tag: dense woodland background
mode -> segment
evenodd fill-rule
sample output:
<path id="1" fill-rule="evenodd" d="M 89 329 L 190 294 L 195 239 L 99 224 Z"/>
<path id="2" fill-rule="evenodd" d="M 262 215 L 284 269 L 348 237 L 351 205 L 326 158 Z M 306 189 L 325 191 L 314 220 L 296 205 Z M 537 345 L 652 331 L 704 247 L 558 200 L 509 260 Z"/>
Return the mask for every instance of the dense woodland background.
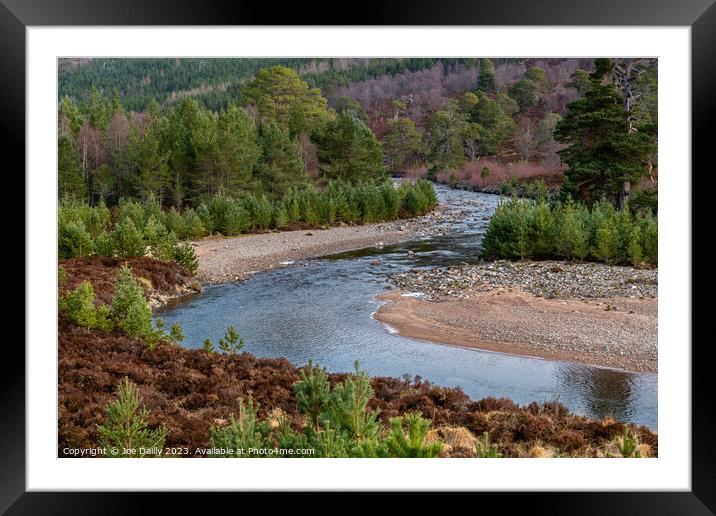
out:
<path id="1" fill-rule="evenodd" d="M 340 59 L 62 59 L 59 64 L 59 122 L 60 196 L 115 203 L 122 197 L 154 197 L 173 206 L 193 205 L 214 194 L 240 195 L 249 191 L 278 199 L 288 188 L 340 178 L 354 182 L 384 178 L 389 171 L 481 187 L 517 179 L 543 178 L 559 182 L 566 167 L 563 151 L 569 135 L 555 135 L 555 127 L 569 112 L 569 104 L 584 96 L 591 87 L 590 76 L 595 70 L 594 59 L 482 59 L 464 58 Z M 629 129 L 640 127 L 651 139 L 637 158 L 642 172 L 632 174 L 634 183 L 655 191 L 656 179 L 657 61 L 632 59 L 620 64 L 632 65 L 625 82 L 616 71 L 619 64 L 610 60 L 613 70 L 605 71 L 618 97 L 611 100 L 622 109 L 626 92 L 631 97 Z M 615 196 L 619 177 L 609 193 Z"/>

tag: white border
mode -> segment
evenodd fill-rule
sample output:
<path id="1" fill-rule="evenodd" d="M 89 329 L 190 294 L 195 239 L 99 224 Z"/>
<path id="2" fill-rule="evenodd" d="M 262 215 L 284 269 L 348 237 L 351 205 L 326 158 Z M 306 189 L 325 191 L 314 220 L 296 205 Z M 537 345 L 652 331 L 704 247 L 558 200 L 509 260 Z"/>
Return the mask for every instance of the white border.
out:
<path id="1" fill-rule="evenodd" d="M 690 490 L 690 342 L 690 191 L 691 165 L 690 28 L 664 28 L 500 28 L 496 27 L 422 28 L 77 28 L 31 27 L 27 29 L 27 253 L 29 269 L 27 276 L 27 490 L 126 490 L 345 489 L 616 490 Z M 527 459 L 487 461 L 473 460 L 304 460 L 300 461 L 200 459 L 155 459 L 136 466 L 134 460 L 56 459 L 56 389 L 57 379 L 55 314 L 56 310 L 56 58 L 60 56 L 292 56 L 536 56 L 655 56 L 659 57 L 660 164 L 660 266 L 659 333 L 659 458 L 639 460 L 572 459 L 552 460 Z"/>

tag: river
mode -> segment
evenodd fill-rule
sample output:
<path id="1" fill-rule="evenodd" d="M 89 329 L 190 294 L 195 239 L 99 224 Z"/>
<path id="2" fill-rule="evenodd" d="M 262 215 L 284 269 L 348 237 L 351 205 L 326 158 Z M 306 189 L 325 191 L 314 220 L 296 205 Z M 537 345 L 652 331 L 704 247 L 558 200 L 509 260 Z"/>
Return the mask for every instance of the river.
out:
<path id="1" fill-rule="evenodd" d="M 445 234 L 420 240 L 294 263 L 282 268 L 258 274 L 242 282 L 204 287 L 202 294 L 160 314 L 168 326 L 174 322 L 181 323 L 187 347 L 200 347 L 208 336 L 215 344 L 229 325 L 234 325 L 246 341 L 245 351 L 261 357 L 284 357 L 297 366 L 305 365 L 310 359 L 333 372 L 352 372 L 356 359 L 369 374 L 376 376 L 417 376 L 443 386 L 459 386 L 474 399 L 486 397 L 507 397 L 520 404 L 557 400 L 575 413 L 597 418 L 608 416 L 657 429 L 657 374 L 633 373 L 613 369 L 449 346 L 405 338 L 394 334 L 386 327 L 373 319 L 372 315 L 381 304 L 374 297 L 389 288 L 387 278 L 390 273 L 417 267 L 430 267 L 477 261 L 479 244 L 490 216 L 498 202 L 498 196 L 450 189 L 436 184 L 440 202 L 460 206 L 460 217 L 444 222 Z M 383 262 L 378 267 L 370 263 L 377 258 Z"/>

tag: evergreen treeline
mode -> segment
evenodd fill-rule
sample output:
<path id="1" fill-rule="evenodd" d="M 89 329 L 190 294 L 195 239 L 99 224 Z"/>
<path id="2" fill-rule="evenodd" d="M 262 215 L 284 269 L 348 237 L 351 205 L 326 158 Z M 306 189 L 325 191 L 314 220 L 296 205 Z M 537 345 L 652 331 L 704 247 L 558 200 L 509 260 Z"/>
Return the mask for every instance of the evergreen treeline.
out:
<path id="1" fill-rule="evenodd" d="M 536 202 L 525 199 L 513 198 L 500 204 L 490 222 L 482 243 L 482 255 L 487 258 L 522 259 L 546 259 L 589 260 L 602 261 L 608 264 L 628 264 L 637 265 L 644 262 L 654 265 L 658 263 L 658 228 L 657 221 L 650 211 L 633 213 L 628 205 L 618 209 L 609 201 L 602 199 L 590 208 L 569 198 L 564 202 L 558 201 L 550 203 L 543 199 Z"/>
<path id="2" fill-rule="evenodd" d="M 147 109 L 152 98 L 162 103 L 170 99 L 172 93 L 228 83 L 233 83 L 251 77 L 262 68 L 273 66 L 283 66 L 299 68 L 308 64 L 314 60 L 295 58 L 252 58 L 232 59 L 198 58 L 99 58 L 85 64 L 73 66 L 66 60 L 60 60 L 59 91 L 61 97 L 67 96 L 81 104 L 89 100 L 88 95 L 93 89 L 109 99 L 116 90 L 120 96 L 123 106 L 129 111 L 143 111 Z"/>
<path id="3" fill-rule="evenodd" d="M 144 114 L 127 113 L 117 95 L 111 101 L 93 89 L 87 102 L 78 106 L 66 96 L 59 105 L 59 196 L 96 204 L 102 199 L 109 205 L 116 204 L 120 198 L 156 198 L 162 207 L 196 206 L 215 195 L 242 196 L 248 193 L 267 196 L 271 200 L 278 200 L 291 188 L 301 188 L 311 183 L 321 185 L 332 179 L 342 179 L 354 183 L 387 178 L 380 144 L 365 123 L 351 111 L 336 112 L 328 107 L 326 99 L 287 67 L 273 67 L 260 70 L 243 90 L 244 107 L 233 105 L 216 112 L 201 107 L 194 99 L 186 98 L 168 110 L 161 111 L 157 102 L 151 103 Z"/>
<path id="4" fill-rule="evenodd" d="M 178 92 L 192 92 L 199 103 L 212 110 L 224 108 L 238 99 L 241 84 L 263 68 L 274 66 L 283 66 L 294 70 L 313 87 L 318 87 L 327 95 L 337 87 L 361 80 L 429 68 L 439 61 L 451 66 L 459 64 L 474 65 L 475 59 L 461 58 L 378 58 L 369 60 L 336 58 L 244 58 L 236 59 L 214 58 L 99 58 L 87 63 L 72 64 L 71 60 L 60 60 L 59 93 L 61 97 L 68 96 L 80 104 L 86 101 L 93 88 L 109 99 L 116 90 L 119 94 L 123 105 L 129 111 L 143 111 L 147 109 L 152 98 L 162 104 L 174 101 Z"/>
<path id="5" fill-rule="evenodd" d="M 322 190 L 309 186 L 302 189 L 289 189 L 281 199 L 273 202 L 263 195 L 248 194 L 240 198 L 217 194 L 195 208 L 163 210 L 155 197 L 143 202 L 124 198 L 111 211 L 102 201 L 95 207 L 71 199 L 60 204 L 58 220 L 58 252 L 61 259 L 98 255 L 123 257 L 151 255 L 161 260 L 179 262 L 195 273 L 197 265 L 193 247 L 181 241 L 218 233 L 228 236 L 246 232 L 289 228 L 301 223 L 312 226 L 323 226 L 344 223 L 369 223 L 422 215 L 433 209 L 437 200 L 432 184 L 423 180 L 413 183 L 403 183 L 396 189 L 391 182 L 352 185 L 346 181 L 332 181 Z"/>

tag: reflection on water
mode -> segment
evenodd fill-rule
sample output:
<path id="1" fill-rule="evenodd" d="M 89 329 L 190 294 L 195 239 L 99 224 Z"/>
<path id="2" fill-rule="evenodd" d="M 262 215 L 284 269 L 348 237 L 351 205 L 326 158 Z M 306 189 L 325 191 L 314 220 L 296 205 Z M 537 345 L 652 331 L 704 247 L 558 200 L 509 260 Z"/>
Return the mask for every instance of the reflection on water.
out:
<path id="1" fill-rule="evenodd" d="M 477 259 L 476 249 L 485 227 L 484 215 L 492 211 L 496 203 L 494 196 L 440 189 L 443 200 L 449 195 L 452 202 L 471 201 L 463 222 L 456 224 L 461 232 L 454 235 L 360 251 L 304 262 L 257 275 L 241 283 L 207 287 L 200 296 L 162 314 L 167 323 L 180 322 L 186 336 L 185 345 L 198 348 L 206 337 L 216 342 L 229 324 L 235 325 L 246 340 L 246 351 L 262 357 L 284 357 L 299 366 L 311 359 L 333 371 L 351 371 L 356 359 L 370 374 L 384 376 L 417 375 L 443 386 L 460 386 L 474 399 L 490 396 L 510 398 L 521 404 L 558 400 L 574 412 L 600 418 L 608 415 L 657 428 L 656 374 L 637 374 L 568 363 L 495 353 L 417 341 L 392 334 L 370 316 L 380 305 L 374 298 L 388 287 L 387 274 L 412 267 L 443 266 Z M 370 261 L 379 254 L 383 264 L 375 268 Z"/>
<path id="2" fill-rule="evenodd" d="M 633 391 L 639 379 L 636 374 L 604 368 L 592 367 L 579 364 L 569 364 L 565 363 L 558 370 L 557 375 L 565 390 L 575 390 L 580 392 L 586 406 L 586 412 L 599 418 L 610 417 L 622 421 L 633 420 L 634 397 L 640 394 Z"/>

